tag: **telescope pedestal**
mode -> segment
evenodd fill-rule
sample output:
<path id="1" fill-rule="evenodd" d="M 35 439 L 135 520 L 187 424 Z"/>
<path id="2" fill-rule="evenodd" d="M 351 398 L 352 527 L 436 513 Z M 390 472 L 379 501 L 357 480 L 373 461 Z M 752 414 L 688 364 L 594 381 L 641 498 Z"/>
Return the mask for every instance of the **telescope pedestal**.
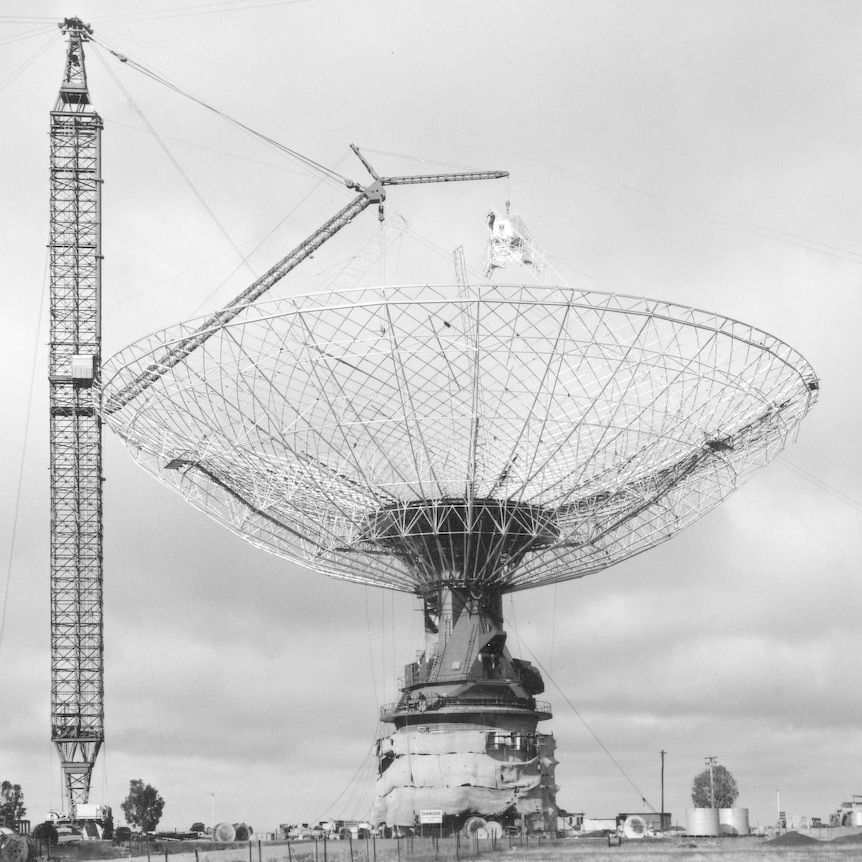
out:
<path id="1" fill-rule="evenodd" d="M 550 705 L 534 698 L 545 689 L 539 671 L 528 662 L 512 658 L 506 646 L 501 593 L 472 594 L 468 589 L 446 585 L 424 599 L 426 648 L 417 661 L 405 666 L 400 700 L 381 709 L 381 720 L 395 724 L 394 733 L 382 736 L 377 743 L 379 775 L 373 822 L 384 822 L 391 827 L 415 827 L 421 810 L 442 810 L 445 832 L 457 831 L 471 816 L 494 820 L 504 827 L 521 826 L 531 831 L 554 832 L 556 825 L 554 737 L 537 731 L 538 722 L 551 717 Z"/>

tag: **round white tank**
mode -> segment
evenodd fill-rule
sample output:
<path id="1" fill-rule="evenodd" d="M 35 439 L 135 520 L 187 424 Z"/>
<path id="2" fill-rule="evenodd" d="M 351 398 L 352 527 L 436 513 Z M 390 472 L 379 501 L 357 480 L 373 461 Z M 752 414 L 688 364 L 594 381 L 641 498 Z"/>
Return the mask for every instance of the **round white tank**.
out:
<path id="1" fill-rule="evenodd" d="M 719 819 L 720 833 L 723 835 L 744 835 L 746 836 L 750 834 L 749 816 L 749 809 L 737 807 L 735 808 L 725 808 L 719 809 Z"/>
<path id="2" fill-rule="evenodd" d="M 690 808 L 686 810 L 686 834 L 696 836 L 716 836 L 720 834 L 719 813 L 719 808 Z"/>
<path id="3" fill-rule="evenodd" d="M 853 827 L 862 827 L 862 811 L 855 810 L 851 812 L 850 819 L 850 825 Z"/>

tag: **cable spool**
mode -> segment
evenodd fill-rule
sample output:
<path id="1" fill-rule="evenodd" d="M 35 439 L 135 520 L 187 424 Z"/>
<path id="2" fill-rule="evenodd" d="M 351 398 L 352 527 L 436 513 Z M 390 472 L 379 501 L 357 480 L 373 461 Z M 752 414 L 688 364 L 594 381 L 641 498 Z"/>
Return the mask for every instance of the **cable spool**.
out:
<path id="1" fill-rule="evenodd" d="M 486 825 L 486 822 L 482 817 L 474 816 L 467 819 L 464 824 L 463 829 L 464 834 L 469 837 L 473 837 L 480 829 L 484 829 Z"/>
<path id="2" fill-rule="evenodd" d="M 647 829 L 646 821 L 643 818 L 636 815 L 632 815 L 627 817 L 623 825 L 623 833 L 627 839 L 641 839 L 645 837 Z"/>
<path id="3" fill-rule="evenodd" d="M 484 827 L 488 834 L 488 838 L 499 839 L 503 837 L 503 827 L 498 821 L 489 820 Z"/>

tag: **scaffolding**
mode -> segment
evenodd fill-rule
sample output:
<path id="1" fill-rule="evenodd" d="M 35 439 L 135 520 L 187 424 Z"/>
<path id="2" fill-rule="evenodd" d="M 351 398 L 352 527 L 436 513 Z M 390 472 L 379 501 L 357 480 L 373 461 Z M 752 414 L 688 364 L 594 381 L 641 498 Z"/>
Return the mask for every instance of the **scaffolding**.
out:
<path id="1" fill-rule="evenodd" d="M 100 141 L 102 121 L 89 102 L 83 46 L 92 30 L 78 18 L 65 19 L 59 26 L 68 37 L 64 76 L 50 122 L 50 363 L 51 589 L 51 671 L 52 739 L 59 753 L 69 813 L 77 803 L 88 802 L 92 769 L 104 738 L 102 582 L 102 449 L 100 420 L 93 407 L 90 389 L 99 368 L 101 332 L 101 188 Z"/>

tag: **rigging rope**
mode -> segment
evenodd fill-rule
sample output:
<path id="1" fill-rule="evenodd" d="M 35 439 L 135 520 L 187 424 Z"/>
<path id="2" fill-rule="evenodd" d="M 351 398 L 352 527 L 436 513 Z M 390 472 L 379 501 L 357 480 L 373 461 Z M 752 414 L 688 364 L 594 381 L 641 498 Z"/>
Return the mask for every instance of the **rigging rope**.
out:
<path id="1" fill-rule="evenodd" d="M 140 117 L 169 160 L 228 242 L 232 247 L 241 260 L 241 265 L 246 265 L 254 278 L 258 275 L 252 267 L 247 256 L 243 254 L 239 247 L 193 182 L 166 145 L 141 109 L 98 51 L 96 50 L 96 55 L 118 87 L 128 100 L 130 104 Z"/>
<path id="2" fill-rule="evenodd" d="M 0 45 L 7 45 L 18 41 L 22 41 L 32 37 L 49 33 L 58 38 L 62 38 L 56 26 L 53 27 L 45 25 L 20 33 L 0 39 Z M 51 40 L 52 44 L 56 39 Z"/>
<path id="3" fill-rule="evenodd" d="M 602 741 L 597 734 L 574 705 L 550 673 L 542 664 L 533 652 L 518 635 L 517 630 L 514 602 L 510 593 L 510 601 L 512 612 L 512 625 L 519 643 L 530 655 L 542 672 L 545 678 L 551 682 L 564 700 L 625 779 L 636 792 L 641 800 L 653 813 L 657 813 L 657 809 L 647 800 L 644 794 Z"/>
<path id="4" fill-rule="evenodd" d="M 310 2 L 310 0 L 267 0 L 263 3 L 258 0 L 223 0 L 223 2 L 207 3 L 196 6 L 187 6 L 171 8 L 164 8 L 142 13 L 125 13 L 105 16 L 103 20 L 122 20 L 126 21 L 149 20 L 156 20 L 180 17 L 189 17 L 200 15 L 221 14 L 227 12 L 239 12 L 254 9 L 293 5 L 303 2 Z"/>
<path id="5" fill-rule="evenodd" d="M 25 422 L 14 510 L 12 521 L 9 551 L 2 606 L 0 610 L 0 654 L 2 649 L 8 603 L 9 592 L 12 576 L 15 546 L 17 535 L 18 517 L 20 513 L 27 442 L 29 435 L 30 420 L 34 390 L 38 351 L 40 346 L 39 337 L 43 321 L 50 257 L 46 254 L 40 303 L 37 321 L 36 334 L 34 341 L 33 356 L 27 405 L 25 413 Z"/>
<path id="6" fill-rule="evenodd" d="M 3 81 L 0 84 L 0 90 L 4 89 L 10 83 L 22 72 L 56 43 L 59 33 L 53 33 L 48 41 L 38 49 Z M 6 44 L 1 39 L 0 44 Z"/>
<path id="7" fill-rule="evenodd" d="M 188 99 L 281 152 L 298 161 L 307 167 L 343 187 L 347 179 L 333 170 L 294 150 L 268 136 L 253 129 L 248 125 L 225 113 L 139 62 L 111 47 L 104 39 L 91 37 L 92 42 L 102 46 L 122 63 L 131 67 L 176 93 Z"/>

